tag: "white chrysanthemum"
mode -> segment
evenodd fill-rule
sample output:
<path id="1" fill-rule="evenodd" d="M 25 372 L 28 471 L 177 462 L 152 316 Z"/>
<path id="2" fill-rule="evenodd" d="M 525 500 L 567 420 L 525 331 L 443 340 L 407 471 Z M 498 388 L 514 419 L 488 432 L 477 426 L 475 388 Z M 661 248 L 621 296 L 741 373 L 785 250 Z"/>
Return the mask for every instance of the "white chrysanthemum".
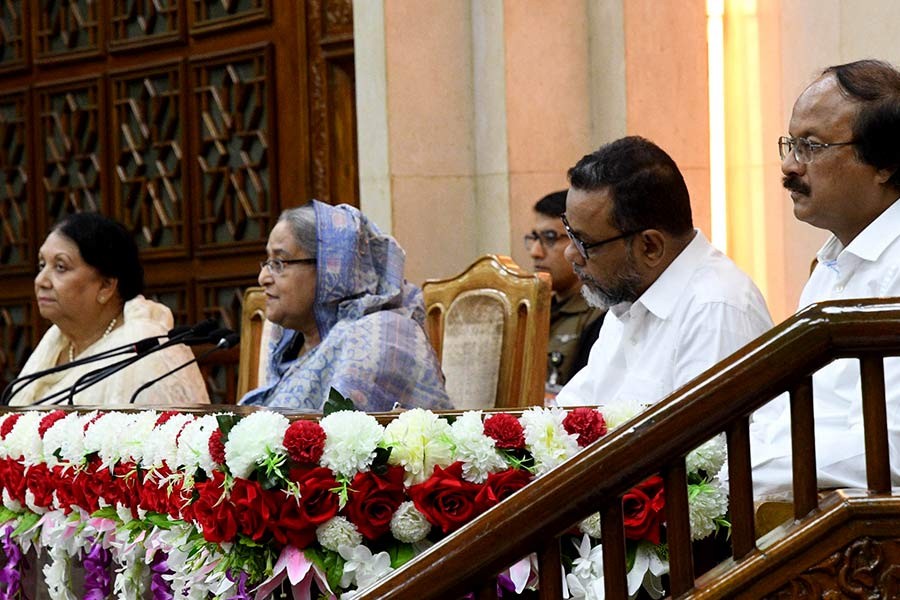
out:
<path id="1" fill-rule="evenodd" d="M 145 445 L 147 440 L 151 437 L 159 416 L 157 412 L 153 410 L 144 410 L 131 414 L 133 415 L 130 425 L 130 429 L 121 439 L 121 445 L 120 452 L 121 460 L 140 464 L 143 459 Z"/>
<path id="2" fill-rule="evenodd" d="M 484 435 L 484 428 L 481 411 L 468 411 L 456 420 L 451 427 L 451 438 L 456 447 L 455 458 L 463 463 L 463 478 L 474 483 L 481 483 L 485 481 L 490 473 L 500 472 L 507 468 L 507 463 L 496 449 L 495 441 L 488 436 Z"/>
<path id="3" fill-rule="evenodd" d="M 579 523 L 579 528 L 582 533 L 586 534 L 595 539 L 600 539 L 601 535 L 601 517 L 599 513 L 594 513 Z"/>
<path id="4" fill-rule="evenodd" d="M 186 425 L 179 437 L 176 458 L 177 465 L 188 473 L 194 473 L 198 468 L 202 468 L 211 477 L 216 465 L 209 452 L 209 440 L 213 432 L 219 429 L 216 415 L 206 415 Z"/>
<path id="5" fill-rule="evenodd" d="M 637 402 L 632 400 L 621 399 L 611 405 L 601 407 L 605 421 L 609 430 L 613 430 L 632 418 L 645 408 Z"/>
<path id="6" fill-rule="evenodd" d="M 392 448 L 389 463 L 403 466 L 405 473 L 405 482 L 407 486 L 421 483 L 433 474 L 435 464 L 445 468 L 453 462 L 453 446 L 450 433 L 450 425 L 443 419 L 438 418 L 433 412 L 417 408 L 402 413 L 384 428 L 384 445 Z"/>
<path id="7" fill-rule="evenodd" d="M 76 412 L 72 412 L 56 422 L 44 433 L 43 443 L 44 459 L 51 468 L 61 462 L 68 463 L 80 463 L 84 455 L 83 450 L 83 439 L 84 435 L 82 417 Z"/>
<path id="8" fill-rule="evenodd" d="M 122 460 L 129 461 L 134 453 L 140 454 L 138 449 L 142 444 L 143 439 L 149 436 L 156 421 L 155 416 L 148 424 L 146 416 L 141 419 L 141 413 L 109 412 L 92 424 L 85 433 L 84 439 L 85 449 L 88 453 L 97 452 L 104 466 L 111 466 Z M 139 423 L 144 426 L 142 430 L 138 431 Z"/>
<path id="9" fill-rule="evenodd" d="M 689 486 L 689 516 L 692 538 L 696 540 L 705 538 L 716 530 L 716 519 L 724 516 L 728 508 L 728 500 L 727 493 L 719 484 L 717 480 Z"/>
<path id="10" fill-rule="evenodd" d="M 246 478 L 252 473 L 257 464 L 262 464 L 268 456 L 285 453 L 284 443 L 284 436 L 290 424 L 287 418 L 276 412 L 264 410 L 254 412 L 240 420 L 230 431 L 225 446 L 226 465 L 234 477 Z"/>
<path id="11" fill-rule="evenodd" d="M 525 411 L 520 419 L 524 429 L 526 447 L 530 450 L 535 461 L 535 471 L 539 477 L 578 452 L 579 448 L 576 437 L 567 433 L 563 425 L 563 421 L 567 414 L 565 410 L 557 407 L 548 409 L 537 407 Z"/>
<path id="12" fill-rule="evenodd" d="M 686 468 L 689 473 L 693 473 L 703 470 L 710 477 L 715 477 L 722 468 L 727 457 L 727 448 L 725 438 L 725 434 L 719 434 L 706 442 L 688 454 L 686 458 Z"/>
<path id="13" fill-rule="evenodd" d="M 344 517 L 337 516 L 330 519 L 321 525 L 316 530 L 317 541 L 325 548 L 337 552 L 341 546 L 349 546 L 354 547 L 362 544 L 362 537 L 355 525 Z"/>
<path id="14" fill-rule="evenodd" d="M 373 416 L 357 411 L 338 411 L 323 418 L 320 423 L 326 436 L 321 464 L 331 469 L 336 475 L 351 478 L 358 472 L 367 470 L 375 457 L 378 444 L 382 441 L 384 429 Z"/>
<path id="15" fill-rule="evenodd" d="M 38 427 L 41 420 L 48 413 L 39 411 L 24 412 L 16 422 L 13 428 L 7 435 L 5 440 L 8 456 L 14 459 L 24 457 L 24 465 L 34 465 L 43 460 L 43 445 L 38 431 Z"/>
<path id="16" fill-rule="evenodd" d="M 432 527 L 423 513 L 416 509 L 412 501 L 403 501 L 399 506 L 392 517 L 390 524 L 390 529 L 395 539 L 408 543 L 416 543 L 424 539 L 430 532 Z"/>
<path id="17" fill-rule="evenodd" d="M 3 488 L 2 493 L 2 502 L 4 507 L 12 511 L 17 512 L 22 512 L 22 507 L 21 503 L 11 497 L 8 490 L 5 488 Z"/>
<path id="18" fill-rule="evenodd" d="M 0 459 L 8 458 L 7 445 L 5 439 L 0 439 Z M 14 415 L 18 415 L 19 413 L 10 412 L 0 416 L 0 429 L 2 429 L 3 423 L 8 419 L 13 418 Z"/>
<path id="19" fill-rule="evenodd" d="M 367 587 L 392 571 L 390 564 L 390 558 L 387 552 L 383 552 L 373 555 L 370 549 L 362 545 L 353 546 L 347 545 L 341 545 L 338 551 L 345 561 L 340 585 L 344 588 L 354 584 L 360 589 Z"/>
<path id="20" fill-rule="evenodd" d="M 141 465 L 146 468 L 161 467 L 164 462 L 173 467 L 176 460 L 176 441 L 181 431 L 186 424 L 194 420 L 194 416 L 190 414 L 178 414 L 173 416 L 160 426 L 154 427 L 149 438 L 145 440 Z"/>

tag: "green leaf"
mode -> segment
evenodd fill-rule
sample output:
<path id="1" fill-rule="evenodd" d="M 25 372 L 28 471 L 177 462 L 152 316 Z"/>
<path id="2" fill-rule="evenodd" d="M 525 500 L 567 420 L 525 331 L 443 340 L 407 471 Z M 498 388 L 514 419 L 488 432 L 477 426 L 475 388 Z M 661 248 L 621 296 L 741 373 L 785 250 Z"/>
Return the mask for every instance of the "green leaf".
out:
<path id="1" fill-rule="evenodd" d="M 147 512 L 143 520 L 150 523 L 150 524 L 165 530 L 171 529 L 175 523 L 166 515 L 153 512 Z"/>
<path id="2" fill-rule="evenodd" d="M 384 475 L 388 470 L 388 461 L 393 447 L 376 447 L 375 454 L 371 467 L 371 471 L 378 475 Z"/>
<path id="3" fill-rule="evenodd" d="M 107 506 L 99 509 L 93 512 L 91 516 L 97 518 L 103 518 L 111 520 L 117 523 L 121 524 L 122 522 L 115 508 L 111 506 Z"/>
<path id="4" fill-rule="evenodd" d="M 20 516 L 20 513 L 15 512 L 8 509 L 6 507 L 0 506 L 0 524 L 16 519 Z"/>
<path id="5" fill-rule="evenodd" d="M 12 536 L 18 536 L 30 530 L 41 519 L 40 515 L 30 512 L 25 512 L 22 516 L 18 525 L 12 533 Z"/>
<path id="6" fill-rule="evenodd" d="M 322 570 L 326 573 L 326 578 L 328 583 L 332 590 L 340 589 L 340 582 L 343 572 L 345 561 L 338 553 L 322 548 L 307 548 L 304 552 L 305 556 Z"/>
<path id="7" fill-rule="evenodd" d="M 415 555 L 412 545 L 407 543 L 398 542 L 391 545 L 386 549 L 390 557 L 391 567 L 395 569 L 401 566 L 412 559 Z"/>
<path id="8" fill-rule="evenodd" d="M 216 417 L 218 425 L 222 433 L 222 441 L 224 442 L 227 438 L 231 430 L 240 419 L 237 415 L 217 414 Z"/>
<path id="9" fill-rule="evenodd" d="M 634 565 L 634 564 L 639 543 L 632 540 L 626 540 L 626 573 L 630 572 Z"/>
<path id="10" fill-rule="evenodd" d="M 335 412 L 346 410 L 356 410 L 356 407 L 350 399 L 343 396 L 339 391 L 332 387 L 330 390 L 328 399 L 323 406 L 323 416 L 327 416 Z"/>

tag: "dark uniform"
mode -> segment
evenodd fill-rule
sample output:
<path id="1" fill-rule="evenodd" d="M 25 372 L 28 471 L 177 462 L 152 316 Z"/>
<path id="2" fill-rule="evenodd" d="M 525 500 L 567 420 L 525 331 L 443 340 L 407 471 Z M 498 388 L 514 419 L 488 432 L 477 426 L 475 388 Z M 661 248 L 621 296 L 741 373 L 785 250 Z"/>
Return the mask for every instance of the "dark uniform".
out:
<path id="1" fill-rule="evenodd" d="M 601 309 L 591 307 L 580 293 L 574 293 L 566 302 L 558 303 L 554 297 L 551 310 L 550 337 L 548 347 L 548 384 L 560 386 L 564 384 L 579 370 L 586 364 L 592 344 L 597 339 L 605 311 Z"/>

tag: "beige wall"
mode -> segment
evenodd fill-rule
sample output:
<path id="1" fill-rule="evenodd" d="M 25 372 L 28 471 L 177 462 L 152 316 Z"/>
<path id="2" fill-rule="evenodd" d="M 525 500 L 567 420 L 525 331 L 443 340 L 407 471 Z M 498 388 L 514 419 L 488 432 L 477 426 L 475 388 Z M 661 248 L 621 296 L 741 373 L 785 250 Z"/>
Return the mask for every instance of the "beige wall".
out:
<path id="1" fill-rule="evenodd" d="M 526 267 L 529 262 L 520 241 L 529 224 L 532 203 L 545 193 L 565 186 L 565 170 L 587 152 L 626 133 L 648 136 L 669 151 L 683 170 L 691 192 L 696 224 L 710 236 L 708 81 L 705 0 L 355 0 L 362 207 L 395 235 L 408 252 L 407 275 L 412 281 L 455 274 L 484 252 L 508 253 Z M 823 67 L 872 55 L 900 65 L 900 3 L 890 0 L 726 0 L 726 113 L 728 252 L 761 285 L 777 322 L 794 311 L 811 259 L 827 234 L 794 220 L 789 198 L 783 191 L 775 138 L 785 132 L 794 99 Z"/>

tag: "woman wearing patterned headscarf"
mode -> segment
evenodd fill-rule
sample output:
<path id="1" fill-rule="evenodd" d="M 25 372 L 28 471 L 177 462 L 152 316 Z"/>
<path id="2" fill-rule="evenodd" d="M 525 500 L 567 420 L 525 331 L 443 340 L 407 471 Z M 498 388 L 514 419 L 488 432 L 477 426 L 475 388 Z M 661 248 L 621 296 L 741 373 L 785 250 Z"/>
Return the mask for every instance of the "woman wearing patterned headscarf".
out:
<path id="1" fill-rule="evenodd" d="M 346 205 L 332 206 L 316 201 L 283 212 L 269 236 L 266 261 L 262 263 L 258 282 L 265 288 L 267 319 L 275 324 L 269 344 L 265 385 L 246 394 L 240 403 L 320 412 L 332 388 L 353 400 L 356 407 L 366 411 L 386 411 L 396 407 L 450 408 L 439 364 L 424 331 L 424 306 L 420 289 L 403 279 L 404 252 L 393 238 L 384 234 L 356 209 Z"/>

